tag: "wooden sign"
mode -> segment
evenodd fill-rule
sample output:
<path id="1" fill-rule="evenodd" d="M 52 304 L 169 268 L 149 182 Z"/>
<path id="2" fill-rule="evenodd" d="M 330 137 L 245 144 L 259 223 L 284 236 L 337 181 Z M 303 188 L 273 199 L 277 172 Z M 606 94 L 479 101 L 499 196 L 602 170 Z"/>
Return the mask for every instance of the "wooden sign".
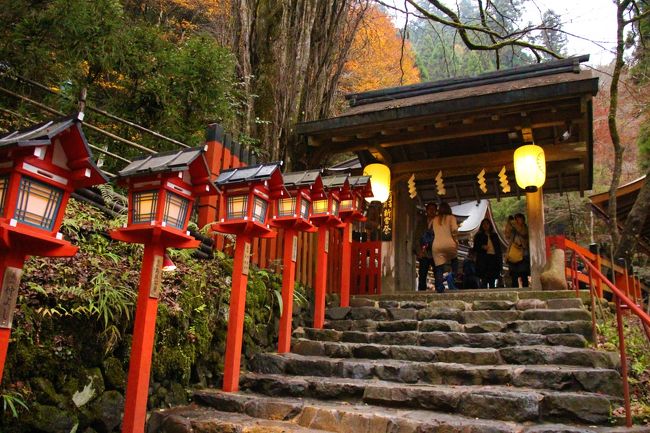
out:
<path id="1" fill-rule="evenodd" d="M 245 242 L 244 251 L 243 264 L 242 269 L 242 273 L 243 275 L 247 275 L 249 274 L 250 262 L 251 250 L 251 246 L 250 242 Z"/>
<path id="2" fill-rule="evenodd" d="M 298 239 L 298 238 L 295 234 L 293 237 L 292 246 L 292 256 L 291 260 L 294 262 L 298 261 L 297 260 Z"/>
<path id="3" fill-rule="evenodd" d="M 0 328 L 6 328 L 11 329 L 18 293 L 19 286 L 22 273 L 22 269 L 11 267 L 7 267 L 5 271 L 4 278 L 2 284 L 2 290 L 0 294 Z"/>
<path id="4" fill-rule="evenodd" d="M 330 235 L 329 230 L 327 230 L 325 236 L 325 248 L 324 246 L 325 253 L 328 253 L 329 251 L 329 241 Z"/>
<path id="5" fill-rule="evenodd" d="M 159 298 L 161 288 L 162 284 L 162 276 L 163 256 L 155 255 L 153 259 L 152 271 L 149 298 Z"/>

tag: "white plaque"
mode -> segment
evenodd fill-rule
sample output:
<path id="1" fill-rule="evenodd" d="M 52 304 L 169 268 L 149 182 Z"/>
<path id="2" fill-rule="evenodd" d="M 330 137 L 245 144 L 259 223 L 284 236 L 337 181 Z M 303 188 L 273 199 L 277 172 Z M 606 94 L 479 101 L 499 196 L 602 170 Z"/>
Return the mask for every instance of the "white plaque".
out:
<path id="1" fill-rule="evenodd" d="M 18 293 L 22 270 L 14 267 L 7 267 L 5 271 L 0 294 L 0 328 L 6 328 L 11 329 Z"/>
<path id="2" fill-rule="evenodd" d="M 245 242 L 244 251 L 243 261 L 242 272 L 243 275 L 248 275 L 249 273 L 250 261 L 251 248 L 251 244 L 249 242 Z"/>
<path id="3" fill-rule="evenodd" d="M 328 253 L 329 249 L 329 242 L 330 234 L 328 229 L 325 234 L 325 248 L 324 246 L 325 253 Z"/>
<path id="4" fill-rule="evenodd" d="M 162 284 L 162 276 L 163 256 L 155 255 L 153 259 L 151 280 L 149 297 L 157 299 L 159 297 Z"/>
<path id="5" fill-rule="evenodd" d="M 297 257 L 298 241 L 298 237 L 295 235 L 293 236 L 292 251 L 292 256 L 291 260 L 296 263 Z"/>

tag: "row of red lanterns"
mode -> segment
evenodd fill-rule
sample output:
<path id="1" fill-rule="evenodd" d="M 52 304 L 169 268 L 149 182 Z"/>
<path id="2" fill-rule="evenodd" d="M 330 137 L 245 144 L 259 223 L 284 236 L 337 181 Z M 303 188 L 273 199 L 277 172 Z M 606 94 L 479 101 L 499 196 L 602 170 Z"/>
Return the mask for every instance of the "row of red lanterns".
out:
<path id="1" fill-rule="evenodd" d="M 314 327 L 323 327 L 326 268 L 329 227 L 344 227 L 343 257 L 350 254 L 350 222 L 363 218 L 363 199 L 372 196 L 369 176 L 351 177 L 344 175 L 322 177 L 318 170 L 281 175 L 281 162 L 223 171 L 214 184 L 211 179 L 203 147 L 152 155 L 135 160 L 119 173 L 118 182 L 128 188 L 128 224 L 123 228 L 112 232 L 110 236 L 119 241 L 145 244 L 139 287 L 122 432 L 144 432 L 158 298 L 161 286 L 164 256 L 166 248 L 196 248 L 200 243 L 186 232 L 194 200 L 201 196 L 221 193 L 221 219 L 212 227 L 218 232 L 237 234 L 234 263 L 224 382 L 224 390 L 235 391 L 238 386 L 246 284 L 252 237 L 275 237 L 272 227 L 285 229 L 283 284 L 284 311 L 281 317 L 279 351 L 289 351 L 297 240 L 298 231 L 319 231 L 318 280 L 315 285 L 316 305 Z M 65 241 L 59 231 L 67 202 L 73 190 L 103 183 L 108 180 L 95 164 L 81 127 L 83 113 L 47 123 L 0 137 L 0 375 L 1 380 L 7 351 L 23 263 L 27 255 L 58 257 L 75 255 L 78 248 Z M 349 268 L 342 278 L 342 305 L 347 305 L 349 297 Z"/>

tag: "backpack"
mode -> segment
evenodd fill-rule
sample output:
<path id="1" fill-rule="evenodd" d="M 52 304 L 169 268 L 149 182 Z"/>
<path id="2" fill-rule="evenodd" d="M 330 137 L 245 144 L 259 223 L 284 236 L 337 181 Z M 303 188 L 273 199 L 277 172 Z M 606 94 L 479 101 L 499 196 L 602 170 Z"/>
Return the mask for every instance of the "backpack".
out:
<path id="1" fill-rule="evenodd" d="M 434 232 L 429 229 L 424 232 L 420 238 L 420 244 L 422 248 L 427 248 L 427 249 L 431 248 L 432 244 L 434 240 Z"/>

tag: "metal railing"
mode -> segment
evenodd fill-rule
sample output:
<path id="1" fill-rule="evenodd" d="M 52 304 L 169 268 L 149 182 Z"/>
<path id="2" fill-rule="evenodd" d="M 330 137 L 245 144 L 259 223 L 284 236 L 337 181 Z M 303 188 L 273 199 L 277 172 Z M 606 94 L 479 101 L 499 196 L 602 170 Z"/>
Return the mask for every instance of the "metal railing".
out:
<path id="1" fill-rule="evenodd" d="M 650 315 L 643 310 L 642 306 L 644 288 L 638 278 L 628 276 L 628 267 L 622 267 L 587 250 L 572 242 L 561 237 L 552 237 L 547 239 L 547 246 L 553 245 L 571 253 L 569 260 L 570 265 L 566 269 L 566 275 L 576 291 L 576 296 L 580 297 L 579 285 L 582 282 L 588 285 L 590 295 L 594 345 L 597 344 L 595 311 L 596 307 L 596 298 L 604 298 L 604 291 L 610 292 L 616 307 L 616 323 L 619 342 L 619 350 L 624 399 L 625 418 L 626 426 L 631 427 L 632 423 L 630 396 L 623 318 L 624 310 L 628 310 L 638 317 L 649 343 L 650 341 Z M 602 273 L 601 269 L 603 265 L 611 269 L 614 282 Z M 589 269 L 587 275 L 578 271 L 578 259 Z M 616 272 L 622 276 L 623 288 L 619 288 L 616 283 Z"/>

